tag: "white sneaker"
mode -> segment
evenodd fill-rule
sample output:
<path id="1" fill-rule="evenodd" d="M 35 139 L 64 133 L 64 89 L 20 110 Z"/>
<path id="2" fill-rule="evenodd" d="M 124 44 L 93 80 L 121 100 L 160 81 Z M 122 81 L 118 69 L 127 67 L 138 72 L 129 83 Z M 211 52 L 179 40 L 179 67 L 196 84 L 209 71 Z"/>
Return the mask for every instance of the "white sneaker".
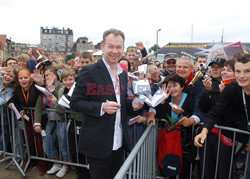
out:
<path id="1" fill-rule="evenodd" d="M 53 174 L 60 170 L 61 170 L 61 165 L 55 164 L 54 164 L 52 168 L 48 171 L 47 170 L 47 174 Z"/>
<path id="2" fill-rule="evenodd" d="M 60 170 L 56 175 L 59 179 L 60 178 L 64 177 L 68 170 L 68 166 L 63 165 L 63 166 Z"/>

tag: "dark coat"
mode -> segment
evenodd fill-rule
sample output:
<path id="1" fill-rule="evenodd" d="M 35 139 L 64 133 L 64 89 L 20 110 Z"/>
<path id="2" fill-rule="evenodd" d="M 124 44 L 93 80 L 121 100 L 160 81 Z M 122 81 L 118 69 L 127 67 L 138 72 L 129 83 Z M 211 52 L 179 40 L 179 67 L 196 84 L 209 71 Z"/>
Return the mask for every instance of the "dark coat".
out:
<path id="1" fill-rule="evenodd" d="M 221 125 L 236 128 L 247 131 L 248 122 L 247 121 L 246 114 L 244 109 L 242 93 L 242 87 L 240 87 L 236 81 L 233 81 L 225 87 L 225 88 L 221 94 L 220 97 L 216 103 L 216 104 L 208 113 L 204 122 L 204 127 L 205 127 L 210 131 L 216 123 L 219 125 Z M 247 137 L 242 135 L 238 135 L 237 134 L 236 139 L 243 143 L 247 142 Z M 246 97 L 247 108 L 248 112 L 248 116 L 249 116 L 250 110 L 250 95 L 245 95 Z"/>
<path id="2" fill-rule="evenodd" d="M 78 112 L 82 112 L 84 116 L 82 123 L 80 135 L 79 140 L 79 152 L 87 156 L 97 158 L 107 158 L 111 154 L 113 146 L 114 125 L 115 125 L 116 114 L 110 115 L 106 113 L 100 117 L 101 107 L 103 102 L 106 102 L 106 100 L 113 101 L 117 101 L 111 77 L 102 59 L 98 61 L 98 62 L 90 65 L 84 66 L 79 74 L 76 79 L 76 86 L 72 95 L 71 98 L 70 106 L 72 110 Z M 132 106 L 132 101 L 127 99 L 127 87 L 128 79 L 127 74 L 124 70 L 119 76 L 120 86 L 121 95 L 120 93 L 121 108 L 122 106 L 121 115 L 121 120 L 123 131 L 123 142 L 125 149 L 128 149 L 128 145 L 129 143 L 128 139 L 127 116 L 128 110 L 133 111 Z"/>

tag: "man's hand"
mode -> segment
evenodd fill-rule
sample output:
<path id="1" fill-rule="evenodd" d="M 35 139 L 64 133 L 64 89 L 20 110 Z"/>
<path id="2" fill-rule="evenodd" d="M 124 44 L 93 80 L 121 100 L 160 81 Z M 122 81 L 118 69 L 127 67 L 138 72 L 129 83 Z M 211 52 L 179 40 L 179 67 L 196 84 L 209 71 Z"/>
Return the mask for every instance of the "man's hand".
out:
<path id="1" fill-rule="evenodd" d="M 103 111 L 104 111 L 108 114 L 112 114 L 116 113 L 116 112 L 119 106 L 120 107 L 122 106 L 116 102 L 112 101 L 107 102 L 109 101 L 103 103 Z"/>
<path id="2" fill-rule="evenodd" d="M 41 133 L 41 126 L 39 125 L 35 125 L 34 129 L 37 133 Z"/>
<path id="3" fill-rule="evenodd" d="M 142 42 L 137 42 L 136 45 L 137 49 L 142 50 L 145 48 Z"/>
<path id="4" fill-rule="evenodd" d="M 202 81 L 205 89 L 208 91 L 211 91 L 212 89 L 212 79 L 210 78 L 206 78 L 206 79 Z"/>
<path id="5" fill-rule="evenodd" d="M 195 119 L 191 117 L 190 118 L 184 117 L 183 118 L 179 120 L 179 124 L 185 126 L 183 127 L 188 127 L 194 125 L 195 123 Z"/>
<path id="6" fill-rule="evenodd" d="M 135 101 L 136 97 L 132 102 L 132 107 L 136 110 L 138 110 L 142 108 L 144 104 L 144 102 L 140 102 L 136 103 Z"/>
<path id="7" fill-rule="evenodd" d="M 9 103 L 8 107 L 12 110 L 13 110 L 12 105 L 12 103 Z"/>
<path id="8" fill-rule="evenodd" d="M 194 140 L 194 145 L 197 147 L 203 147 L 204 142 L 207 137 L 208 131 L 206 128 L 203 128 L 201 133 L 196 136 Z"/>

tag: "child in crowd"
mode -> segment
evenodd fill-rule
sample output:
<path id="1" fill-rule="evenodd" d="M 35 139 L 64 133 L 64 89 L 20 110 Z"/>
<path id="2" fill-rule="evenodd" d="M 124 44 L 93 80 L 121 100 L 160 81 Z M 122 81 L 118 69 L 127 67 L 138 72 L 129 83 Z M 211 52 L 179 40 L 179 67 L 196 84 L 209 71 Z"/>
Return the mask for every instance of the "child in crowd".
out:
<path id="1" fill-rule="evenodd" d="M 56 140 L 58 137 L 58 142 L 60 151 L 62 155 L 63 161 L 68 161 L 69 158 L 68 155 L 66 135 L 66 121 L 61 119 L 56 111 L 47 111 L 44 109 L 55 108 L 56 106 L 56 101 L 58 98 L 58 92 L 63 85 L 59 80 L 57 73 L 57 68 L 52 65 L 45 67 L 44 72 L 46 84 L 46 90 L 54 94 L 47 97 L 43 94 L 39 95 L 36 105 L 35 110 L 35 132 L 41 133 L 42 129 L 45 130 L 45 135 L 43 138 L 43 147 L 46 154 L 48 158 L 52 158 L 59 161 L 59 154 L 55 145 Z M 57 172 L 56 177 L 62 177 L 66 174 L 68 169 L 67 165 L 63 165 L 62 168 L 60 164 L 54 164 L 52 168 L 46 174 L 53 174 Z"/>
<path id="2" fill-rule="evenodd" d="M 8 150 L 10 136 L 9 129 L 9 123 L 8 119 L 10 116 L 11 115 L 8 116 L 8 111 L 7 113 L 8 108 L 5 106 L 7 105 L 9 100 L 13 97 L 15 88 L 16 87 L 17 77 L 17 72 L 16 68 L 12 67 L 11 68 L 1 67 L 0 70 L 1 75 L 0 78 L 0 107 L 1 107 L 3 111 L 3 116 L 1 116 L 2 113 L 0 113 L 1 121 L 0 126 L 1 133 L 0 134 L 0 151 L 6 151 L 7 148 Z M 5 144 L 3 144 L 4 140 L 5 140 Z M 4 135 L 3 133 L 4 130 Z M 2 125 L 3 123 L 3 127 Z"/>
<path id="3" fill-rule="evenodd" d="M 25 125 L 28 141 L 29 146 L 30 154 L 34 156 L 36 155 L 36 151 L 34 138 L 33 131 L 33 122 L 34 116 L 31 114 L 33 114 L 29 108 L 34 108 L 37 101 L 38 97 L 41 92 L 35 87 L 35 83 L 37 84 L 41 86 L 42 84 L 43 86 L 43 77 L 37 69 L 32 76 L 31 73 L 28 69 L 23 69 L 18 72 L 18 82 L 19 86 L 15 89 L 14 95 L 12 100 L 17 109 L 20 113 L 22 117 L 25 121 Z M 36 138 L 36 142 L 38 154 L 39 157 L 44 157 L 42 143 L 42 138 L 40 134 L 38 134 L 34 137 Z M 37 163 L 40 175 L 44 175 L 46 171 L 46 162 L 38 160 L 38 162 Z M 35 165 L 35 161 L 31 161 L 31 162 L 28 167 L 31 167 Z M 28 121 L 25 117 L 25 113 L 29 118 L 29 120 Z M 12 110 L 11 102 L 9 106 Z M 26 168 L 28 164 L 24 167 Z M 35 82 L 34 84 L 33 81 Z"/>
<path id="4" fill-rule="evenodd" d="M 69 147 L 72 160 L 75 163 L 87 164 L 86 161 L 86 157 L 79 153 L 77 153 L 78 139 L 80 133 L 81 125 L 83 117 L 83 114 L 79 113 L 74 113 L 70 114 L 66 113 L 67 118 L 68 122 L 67 124 L 67 128 L 69 139 Z M 61 72 L 61 80 L 64 86 L 59 90 L 58 95 L 58 99 L 60 99 L 63 95 L 67 98 L 69 98 L 67 94 L 75 82 L 75 77 L 76 77 L 75 73 L 73 69 L 67 69 L 67 68 Z M 77 167 L 76 166 L 76 171 L 77 175 L 86 178 L 90 178 L 89 170 L 87 168 Z M 62 106 L 58 104 L 56 107 L 57 111 L 60 115 L 61 117 L 65 118 L 65 108 Z"/>
<path id="5" fill-rule="evenodd" d="M 78 74 L 79 74 L 82 67 L 92 63 L 93 62 L 92 55 L 91 53 L 87 52 L 83 52 L 82 54 L 76 57 L 77 59 L 75 62 L 74 67 L 75 65 L 75 69 L 74 69 L 77 75 Z"/>

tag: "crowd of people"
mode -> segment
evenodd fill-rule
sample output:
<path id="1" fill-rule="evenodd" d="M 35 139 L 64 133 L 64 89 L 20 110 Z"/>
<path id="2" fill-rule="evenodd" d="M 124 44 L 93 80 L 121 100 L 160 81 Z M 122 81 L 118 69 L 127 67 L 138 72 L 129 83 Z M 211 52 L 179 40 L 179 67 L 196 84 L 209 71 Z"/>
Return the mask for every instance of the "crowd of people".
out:
<path id="1" fill-rule="evenodd" d="M 36 155 L 36 147 L 39 158 L 44 156 L 58 160 L 60 155 L 65 162 L 70 161 L 76 162 L 79 158 L 81 164 L 89 164 L 89 169 L 77 167 L 76 171 L 78 178 L 113 178 L 121 166 L 124 155 L 124 150 L 129 153 L 139 139 L 150 122 L 156 123 L 156 119 L 166 119 L 166 121 L 158 121 L 159 130 L 179 120 L 178 126 L 181 130 L 182 156 L 182 167 L 179 178 L 186 178 L 191 175 L 190 165 L 195 166 L 201 171 L 203 166 L 204 154 L 203 148 L 197 151 L 198 147 L 203 147 L 204 141 L 207 140 L 206 156 L 204 174 L 205 178 L 214 178 L 218 141 L 220 141 L 218 169 L 217 178 L 228 178 L 230 167 L 231 153 L 233 148 L 237 148 L 234 155 L 232 178 L 243 178 L 245 170 L 246 158 L 247 153 L 250 152 L 249 136 L 237 134 L 236 138 L 237 144 L 233 143 L 234 136 L 232 132 L 222 130 L 221 134 L 214 126 L 214 124 L 249 131 L 250 75 L 250 54 L 245 54 L 229 60 L 222 56 L 212 59 L 209 63 L 205 55 L 197 56 L 195 60 L 187 56 L 178 57 L 175 53 L 166 53 L 163 64 L 157 61 L 155 55 L 148 54 L 142 42 L 137 42 L 134 47 L 129 47 L 125 50 L 124 44 L 125 36 L 121 30 L 111 29 L 104 32 L 101 48 L 103 52 L 102 58 L 94 59 L 90 52 L 85 52 L 68 61 L 63 57 L 54 52 L 46 56 L 43 47 L 39 46 L 36 50 L 43 56 L 38 61 L 32 54 L 32 49 L 15 57 L 10 57 L 1 61 L 2 65 L 0 69 L 0 104 L 3 110 L 3 121 L 1 129 L 0 151 L 4 151 L 3 144 L 9 150 L 10 131 L 8 129 L 8 108 L 13 109 L 13 103 L 24 120 L 28 139 L 28 145 L 31 155 Z M 138 94 L 134 93 L 133 84 L 134 80 L 148 80 L 150 87 L 150 94 L 144 94 L 150 99 L 160 87 L 167 97 L 158 105 L 153 108 L 140 100 Z M 69 166 L 54 163 L 50 169 L 47 162 L 39 160 L 32 160 L 28 168 L 37 165 L 40 175 L 49 174 L 55 174 L 60 178 L 66 175 Z M 65 108 L 57 103 L 62 96 L 66 96 L 74 85 L 74 91 L 70 99 L 70 110 L 77 112 L 65 119 Z M 76 132 L 75 125 L 80 129 L 78 140 L 78 150 L 75 149 L 74 135 Z M 37 89 L 36 85 L 43 87 L 52 95 L 46 95 Z M 130 125 L 128 120 L 139 115 L 137 121 Z M 147 68 L 145 72 L 139 71 L 139 67 L 147 63 Z M 191 134 L 193 125 L 198 132 L 196 137 Z M 199 122 L 204 122 L 203 128 L 197 125 Z M 196 161 L 198 152 L 200 157 L 200 162 Z M 56 109 L 56 113 L 45 109 Z M 35 113 L 31 112 L 30 108 L 35 108 Z M 26 120 L 27 116 L 34 121 Z M 170 107 L 169 102 L 175 105 Z M 5 145 L 2 141 L 5 136 Z M 37 66 L 39 62 L 44 65 Z M 76 119 L 73 124 L 72 118 Z M 42 135 L 43 130 L 46 135 Z"/>

